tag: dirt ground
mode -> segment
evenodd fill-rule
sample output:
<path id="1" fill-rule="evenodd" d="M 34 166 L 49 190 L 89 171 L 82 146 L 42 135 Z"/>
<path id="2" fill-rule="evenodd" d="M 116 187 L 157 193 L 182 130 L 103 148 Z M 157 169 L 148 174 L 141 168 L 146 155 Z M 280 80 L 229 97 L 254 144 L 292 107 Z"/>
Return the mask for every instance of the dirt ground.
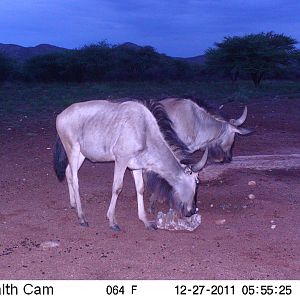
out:
<path id="1" fill-rule="evenodd" d="M 79 225 L 75 211 L 70 208 L 66 181 L 59 183 L 52 168 L 52 149 L 56 134 L 54 126 L 55 113 L 49 111 L 49 115 L 32 117 L 21 115 L 8 118 L 1 116 L 0 141 L 1 168 L 0 175 L 0 279 L 300 279 L 300 190 L 299 169 L 259 171 L 240 170 L 227 173 L 217 180 L 201 185 L 198 195 L 202 224 L 194 232 L 148 231 L 138 219 L 134 185 L 130 172 L 126 173 L 124 187 L 117 205 L 117 218 L 122 231 L 115 233 L 109 229 L 106 214 L 110 199 L 113 171 L 113 163 L 97 164 L 85 162 L 79 174 L 83 207 L 90 225 L 87 229 Z M 300 99 L 273 99 L 249 101 L 248 110 L 249 114 L 245 126 L 256 130 L 252 136 L 237 137 L 233 155 L 276 154 L 300 153 Z M 230 103 L 224 108 L 230 117 L 239 117 L 244 105 L 238 103 Z M 58 246 L 51 248 L 43 247 L 43 242 L 56 241 Z M 256 181 L 256 186 L 248 186 L 249 180 Z M 249 194 L 255 195 L 254 199 L 248 199 Z"/>

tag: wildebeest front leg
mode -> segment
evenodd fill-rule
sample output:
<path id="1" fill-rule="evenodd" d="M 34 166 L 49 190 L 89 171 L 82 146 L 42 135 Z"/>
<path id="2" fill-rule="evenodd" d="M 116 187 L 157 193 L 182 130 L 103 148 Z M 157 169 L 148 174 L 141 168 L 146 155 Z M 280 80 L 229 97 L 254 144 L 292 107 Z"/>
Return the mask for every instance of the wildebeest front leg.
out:
<path id="1" fill-rule="evenodd" d="M 111 229 L 115 231 L 120 231 L 120 228 L 117 223 L 115 215 L 115 209 L 118 196 L 120 193 L 122 189 L 123 185 L 123 179 L 127 166 L 127 164 L 120 163 L 116 161 L 115 163 L 114 174 L 113 184 L 112 191 L 112 195 L 110 204 L 109 208 L 107 212 L 107 217 L 109 220 L 109 224 Z"/>
<path id="2" fill-rule="evenodd" d="M 156 229 L 156 226 L 154 222 L 149 222 L 147 218 L 144 206 L 143 194 L 144 192 L 144 186 L 143 175 L 142 170 L 133 170 L 132 172 L 135 183 L 136 191 L 137 195 L 138 209 L 138 215 L 139 219 L 143 222 L 148 229 Z"/>
<path id="3" fill-rule="evenodd" d="M 148 211 L 152 214 L 156 213 L 155 212 L 155 206 L 158 200 L 158 192 L 156 187 L 155 189 L 151 195 L 149 201 L 149 207 Z"/>

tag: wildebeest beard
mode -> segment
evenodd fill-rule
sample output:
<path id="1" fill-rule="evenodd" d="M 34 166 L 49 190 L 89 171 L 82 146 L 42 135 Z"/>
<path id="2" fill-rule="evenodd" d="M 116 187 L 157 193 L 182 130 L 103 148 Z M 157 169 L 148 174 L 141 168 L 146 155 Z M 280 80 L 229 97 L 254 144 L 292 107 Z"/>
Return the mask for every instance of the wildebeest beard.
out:
<path id="1" fill-rule="evenodd" d="M 145 184 L 146 182 L 147 189 L 152 195 L 151 194 L 152 199 L 159 200 L 160 202 L 167 201 L 167 202 L 171 208 L 175 208 L 174 201 L 174 190 L 173 188 L 166 180 L 156 173 L 151 171 L 149 171 L 145 173 Z"/>
<path id="2" fill-rule="evenodd" d="M 184 207 L 184 203 L 180 202 L 176 195 L 176 193 L 174 189 L 166 180 L 156 173 L 148 171 L 145 175 L 145 181 L 147 188 L 151 194 L 150 203 L 150 208 L 153 212 L 156 201 L 158 201 L 162 203 L 165 202 L 180 215 L 180 217 L 184 216 L 189 216 L 196 213 L 197 203 L 197 197 L 198 183 L 195 191 L 194 199 L 191 212 L 187 215 L 186 208 Z"/>

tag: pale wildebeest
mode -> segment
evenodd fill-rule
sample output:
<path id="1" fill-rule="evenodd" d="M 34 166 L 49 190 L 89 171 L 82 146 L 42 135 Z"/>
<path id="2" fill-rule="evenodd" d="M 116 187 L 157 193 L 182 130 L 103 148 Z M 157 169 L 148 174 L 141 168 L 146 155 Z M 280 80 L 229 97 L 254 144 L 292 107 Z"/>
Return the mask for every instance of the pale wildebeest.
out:
<path id="1" fill-rule="evenodd" d="M 230 162 L 232 159 L 232 150 L 236 133 L 242 135 L 250 134 L 252 131 L 239 127 L 245 122 L 247 115 L 247 109 L 246 105 L 240 118 L 236 119 L 232 119 L 228 122 L 221 117 L 210 113 L 190 99 L 167 98 L 160 101 L 163 105 L 167 113 L 173 124 L 174 129 L 179 137 L 187 146 L 190 151 L 193 152 L 200 149 L 203 150 L 208 147 L 209 151 L 209 157 L 215 162 Z"/>
<path id="2" fill-rule="evenodd" d="M 199 162 L 190 166 L 182 166 L 173 151 L 178 150 L 182 147 L 181 143 L 170 123 L 162 105 L 153 101 L 145 105 L 137 102 L 131 101 L 120 103 L 103 100 L 95 100 L 73 104 L 57 116 L 56 127 L 58 134 L 54 155 L 54 166 L 57 176 L 61 181 L 66 175 L 69 191 L 71 206 L 77 209 L 78 217 L 81 225 L 88 226 L 87 222 L 83 212 L 79 193 L 78 174 L 79 169 L 86 158 L 94 162 L 115 161 L 111 201 L 107 213 L 110 227 L 114 230 L 119 230 L 115 215 L 115 209 L 118 196 L 122 189 L 124 173 L 127 168 L 131 169 L 135 183 L 138 206 L 138 216 L 147 228 L 155 228 L 155 224 L 148 221 L 144 207 L 143 194 L 144 190 L 143 171 L 147 171 L 157 174 L 161 180 L 156 181 L 160 185 L 163 181 L 167 188 L 163 189 L 168 192 L 168 198 L 183 215 L 190 216 L 196 212 L 196 194 L 198 179 L 197 174 L 205 165 L 207 158 L 207 150 Z"/>

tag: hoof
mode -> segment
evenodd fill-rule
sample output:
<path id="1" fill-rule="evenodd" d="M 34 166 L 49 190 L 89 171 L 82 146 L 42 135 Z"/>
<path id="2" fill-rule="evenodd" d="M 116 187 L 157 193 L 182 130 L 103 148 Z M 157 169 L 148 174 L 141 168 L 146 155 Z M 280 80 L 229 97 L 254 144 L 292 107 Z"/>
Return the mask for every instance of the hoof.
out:
<path id="1" fill-rule="evenodd" d="M 148 226 L 147 225 L 147 229 L 152 231 L 157 230 L 157 224 L 156 226 L 155 222 L 150 222 Z"/>
<path id="2" fill-rule="evenodd" d="M 116 224 L 112 226 L 110 226 L 111 229 L 116 232 L 121 231 L 120 227 Z"/>
<path id="3" fill-rule="evenodd" d="M 86 221 L 80 221 L 80 225 L 84 227 L 89 227 L 89 223 Z"/>

